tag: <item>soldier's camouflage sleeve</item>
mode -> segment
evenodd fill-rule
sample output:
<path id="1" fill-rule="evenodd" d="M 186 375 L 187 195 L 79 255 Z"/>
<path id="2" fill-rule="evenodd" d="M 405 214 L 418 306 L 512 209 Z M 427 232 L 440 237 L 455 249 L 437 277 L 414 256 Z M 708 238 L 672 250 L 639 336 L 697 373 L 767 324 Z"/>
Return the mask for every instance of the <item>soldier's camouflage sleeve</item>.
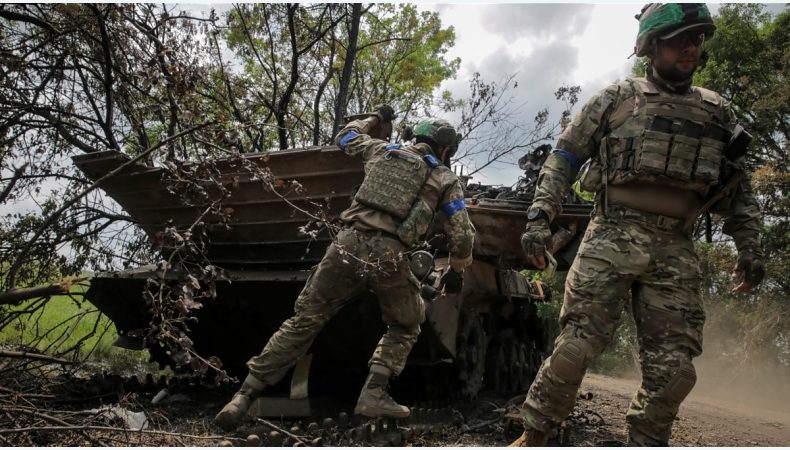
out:
<path id="1" fill-rule="evenodd" d="M 719 203 L 729 203 L 726 208 L 715 211 L 724 217 L 723 232 L 732 237 L 738 252 L 749 251 L 759 256 L 763 255 L 760 243 L 760 211 L 757 202 L 752 193 L 750 179 L 746 174 L 728 202 Z"/>
<path id="2" fill-rule="evenodd" d="M 762 250 L 760 242 L 760 231 L 761 215 L 758 204 L 752 192 L 751 183 L 748 173 L 744 173 L 740 183 L 731 195 L 713 206 L 712 212 L 722 215 L 724 219 L 723 232 L 732 237 L 738 252 L 749 251 L 762 257 Z M 733 129 L 737 121 L 728 103 L 726 106 L 730 123 Z M 736 170 L 745 170 L 741 166 Z M 722 180 L 723 185 L 727 180 Z"/>
<path id="3" fill-rule="evenodd" d="M 349 122 L 344 128 L 340 130 L 335 138 L 335 144 L 348 155 L 354 157 L 360 157 L 365 161 L 369 160 L 376 153 L 385 151 L 388 142 L 373 138 L 366 133 L 375 125 L 377 119 L 369 118 Z"/>
<path id="4" fill-rule="evenodd" d="M 544 210 L 552 222 L 561 212 L 561 205 L 563 197 L 576 177 L 579 170 L 584 163 L 597 152 L 600 143 L 606 130 L 606 122 L 609 113 L 619 99 L 620 86 L 615 84 L 608 87 L 591 98 L 562 133 L 555 148 L 548 157 L 539 175 L 538 184 L 534 198 L 533 206 Z"/>
<path id="5" fill-rule="evenodd" d="M 445 232 L 449 238 L 450 266 L 457 272 L 461 272 L 473 262 L 472 254 L 475 231 L 465 207 L 463 190 L 457 178 L 448 170 L 446 176 L 454 178 L 439 202 L 439 208 L 447 219 L 444 223 Z"/>

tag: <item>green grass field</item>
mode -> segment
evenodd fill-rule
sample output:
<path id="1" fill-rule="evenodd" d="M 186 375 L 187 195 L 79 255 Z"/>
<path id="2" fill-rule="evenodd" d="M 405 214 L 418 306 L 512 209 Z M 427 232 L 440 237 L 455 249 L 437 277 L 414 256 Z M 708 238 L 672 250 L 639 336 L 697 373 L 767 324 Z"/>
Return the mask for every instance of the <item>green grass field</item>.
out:
<path id="1" fill-rule="evenodd" d="M 52 296 L 47 302 L 42 299 L 33 299 L 6 310 L 9 317 L 15 314 L 19 316 L 0 330 L 0 344 L 37 350 L 46 354 L 57 354 L 74 349 L 68 356 L 76 355 L 77 359 L 109 368 L 132 369 L 147 365 L 148 355 L 147 351 L 131 351 L 111 346 L 118 336 L 114 324 L 81 295 L 88 289 L 87 283 L 73 285 L 70 295 Z"/>

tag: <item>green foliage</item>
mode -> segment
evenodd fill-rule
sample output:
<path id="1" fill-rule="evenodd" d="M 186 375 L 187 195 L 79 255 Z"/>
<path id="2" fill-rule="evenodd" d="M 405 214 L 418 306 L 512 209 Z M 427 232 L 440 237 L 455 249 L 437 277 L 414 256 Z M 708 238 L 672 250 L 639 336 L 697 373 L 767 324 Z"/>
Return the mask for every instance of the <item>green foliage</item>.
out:
<path id="1" fill-rule="evenodd" d="M 273 119 L 284 107 L 283 125 L 287 130 L 291 146 L 307 145 L 315 132 L 321 135 L 320 143 L 328 143 L 332 137 L 325 130 L 331 130 L 342 81 L 341 74 L 348 57 L 353 63 L 350 79 L 345 80 L 349 92 L 340 110 L 352 114 L 367 112 L 376 104 L 390 103 L 403 121 L 414 110 L 426 110 L 432 102 L 434 91 L 445 79 L 455 76 L 460 64 L 460 59 L 447 60 L 446 53 L 454 44 L 455 34 L 452 27 L 443 27 L 436 12 L 418 12 L 413 4 L 371 4 L 363 9 L 356 44 L 356 51 L 349 54 L 351 21 L 350 4 L 299 6 L 294 14 L 293 5 L 273 4 L 238 5 L 228 14 L 227 45 L 243 62 L 240 74 L 221 74 L 230 79 L 235 91 L 234 96 L 249 105 L 243 112 L 233 112 L 246 120 L 275 126 Z M 274 145 L 277 133 L 272 128 L 260 136 L 263 149 Z M 318 116 L 318 129 L 314 129 L 312 115 Z M 297 95 L 287 96 L 290 88 Z M 294 63 L 299 70 L 293 74 Z M 286 26 L 293 21 L 293 28 Z"/>
<path id="2" fill-rule="evenodd" d="M 627 310 L 622 313 L 621 319 L 612 341 L 603 353 L 590 367 L 592 371 L 611 374 L 627 374 L 638 373 L 639 369 L 638 356 L 638 344 L 637 339 L 636 326 L 630 311 Z"/>
<path id="3" fill-rule="evenodd" d="M 434 90 L 445 80 L 454 77 L 460 65 L 460 58 L 448 60 L 445 55 L 455 42 L 455 32 L 452 26 L 443 29 L 438 13 L 425 11 L 420 13 L 414 5 L 404 4 L 378 4 L 366 15 L 360 38 L 360 48 L 355 71 L 356 99 L 351 101 L 352 106 L 356 101 L 360 113 L 371 105 L 387 101 L 394 105 L 401 114 L 399 119 L 404 120 L 413 112 L 421 113 L 429 109 L 433 101 Z"/>
<path id="4" fill-rule="evenodd" d="M 724 4 L 721 8 L 715 22 L 717 27 L 715 35 L 705 47 L 709 57 L 706 64 L 695 76 L 695 84 L 715 90 L 732 102 L 733 109 L 740 123 L 755 136 L 749 161 L 755 166 L 767 160 L 778 165 L 781 170 L 788 171 L 787 144 L 790 133 L 790 84 L 787 80 L 790 75 L 790 9 L 774 17 L 764 12 L 765 5 L 755 4 Z"/>
<path id="5" fill-rule="evenodd" d="M 32 313 L 19 316 L 11 325 L 0 330 L 0 342 L 13 345 L 36 349 L 40 351 L 47 349 L 56 352 L 73 347 L 81 341 L 80 346 L 85 349 L 94 349 L 97 354 L 107 353 L 117 335 L 111 322 L 91 305 L 80 301 L 67 295 L 53 296 L 48 302 L 38 307 L 42 300 L 34 299 L 8 310 L 11 313 L 34 309 Z"/>
<path id="6" fill-rule="evenodd" d="M 85 361 L 117 370 L 130 369 L 138 369 L 147 364 L 147 352 L 131 351 L 111 346 L 118 336 L 113 323 L 91 304 L 81 298 L 87 285 L 75 285 L 69 295 L 52 296 L 48 299 L 32 299 L 14 307 L 3 307 L 0 316 L 4 318 L 13 317 L 7 324 L 0 329 L 0 344 L 63 357 L 77 361 Z"/>

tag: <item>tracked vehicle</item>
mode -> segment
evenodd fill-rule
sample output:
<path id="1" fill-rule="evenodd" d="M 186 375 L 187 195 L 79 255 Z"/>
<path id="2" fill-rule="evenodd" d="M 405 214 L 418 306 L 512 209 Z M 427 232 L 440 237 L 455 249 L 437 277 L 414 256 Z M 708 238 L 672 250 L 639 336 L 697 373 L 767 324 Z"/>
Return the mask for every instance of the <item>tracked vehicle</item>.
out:
<path id="1" fill-rule="evenodd" d="M 222 204 L 230 212 L 228 226 L 208 226 L 206 256 L 213 265 L 224 268 L 228 279 L 217 282 L 217 295 L 196 312 L 197 322 L 190 325 L 193 347 L 203 355 L 217 355 L 229 373 L 244 378 L 246 359 L 260 351 L 270 336 L 293 311 L 293 304 L 312 268 L 321 258 L 331 239 L 327 231 L 305 235 L 303 226 L 316 220 L 302 213 L 321 204 L 325 222 L 333 222 L 350 203 L 351 195 L 363 179 L 363 165 L 330 146 L 244 155 L 245 161 L 270 170 L 278 190 L 268 190 L 231 160 L 216 160 L 216 168 L 231 194 Z M 433 398 L 451 393 L 472 397 L 485 388 L 507 391 L 525 390 L 551 348 L 554 318 L 541 319 L 537 313 L 539 303 L 551 300 L 547 286 L 519 272 L 528 266 L 519 243 L 531 199 L 521 197 L 525 188 L 508 190 L 470 184 L 466 201 L 469 215 L 477 230 L 473 265 L 466 270 L 462 293 L 438 297 L 427 305 L 426 320 L 404 372 L 392 388 Z M 384 330 L 373 294 L 365 294 L 340 312 L 319 335 L 311 349 L 311 361 L 298 364 L 291 385 L 336 395 L 356 395 L 367 371 L 367 360 Z M 129 162 L 129 157 L 116 151 L 76 156 L 75 163 L 91 179 L 97 180 L 114 171 L 118 173 L 100 183 L 100 187 L 121 205 L 147 234 L 153 238 L 167 226 L 186 228 L 203 212 L 197 207 L 186 205 L 162 183 L 163 169 Z M 119 345 L 143 347 L 147 345 L 153 358 L 163 364 L 170 362 L 167 350 L 138 338 L 150 325 L 151 315 L 142 294 L 146 278 L 155 277 L 157 267 L 145 266 L 118 272 L 98 273 L 93 279 L 86 297 L 114 322 L 120 335 Z M 591 205 L 577 202 L 565 205 L 557 224 L 565 230 L 555 252 L 560 270 L 568 268 L 591 212 Z M 432 242 L 438 270 L 446 266 L 441 238 Z M 165 272 L 164 277 L 180 277 L 177 266 Z M 202 217 L 209 225 L 219 217 Z M 289 189 L 296 180 L 302 189 Z"/>

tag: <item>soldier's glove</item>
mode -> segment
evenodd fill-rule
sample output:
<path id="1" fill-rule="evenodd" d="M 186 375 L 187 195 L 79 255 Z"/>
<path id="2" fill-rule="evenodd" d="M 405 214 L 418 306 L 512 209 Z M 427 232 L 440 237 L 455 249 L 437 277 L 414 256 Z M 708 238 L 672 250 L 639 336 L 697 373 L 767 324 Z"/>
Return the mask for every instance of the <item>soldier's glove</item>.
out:
<path id="1" fill-rule="evenodd" d="M 763 279 L 765 275 L 765 270 L 764 265 L 761 259 L 758 255 L 751 251 L 746 250 L 739 253 L 737 259 L 736 265 L 733 271 L 732 275 L 735 280 L 741 282 L 736 288 L 737 292 L 745 291 L 759 284 Z M 738 289 L 741 285 L 744 289 Z"/>
<path id="2" fill-rule="evenodd" d="M 454 271 L 453 269 L 448 267 L 445 273 L 441 276 L 439 286 L 440 288 L 444 288 L 445 292 L 450 293 L 456 293 L 460 292 L 463 286 L 463 273 Z"/>
<path id="3" fill-rule="evenodd" d="M 393 121 L 397 116 L 391 106 L 387 104 L 383 104 L 375 107 L 373 111 L 368 114 L 378 117 L 378 118 L 381 123 L 388 123 Z"/>
<path id="4" fill-rule="evenodd" d="M 521 237 L 521 243 L 524 253 L 527 258 L 532 258 L 543 257 L 546 251 L 546 246 L 551 236 L 548 220 L 539 217 L 538 219 L 527 222 L 526 230 Z"/>

